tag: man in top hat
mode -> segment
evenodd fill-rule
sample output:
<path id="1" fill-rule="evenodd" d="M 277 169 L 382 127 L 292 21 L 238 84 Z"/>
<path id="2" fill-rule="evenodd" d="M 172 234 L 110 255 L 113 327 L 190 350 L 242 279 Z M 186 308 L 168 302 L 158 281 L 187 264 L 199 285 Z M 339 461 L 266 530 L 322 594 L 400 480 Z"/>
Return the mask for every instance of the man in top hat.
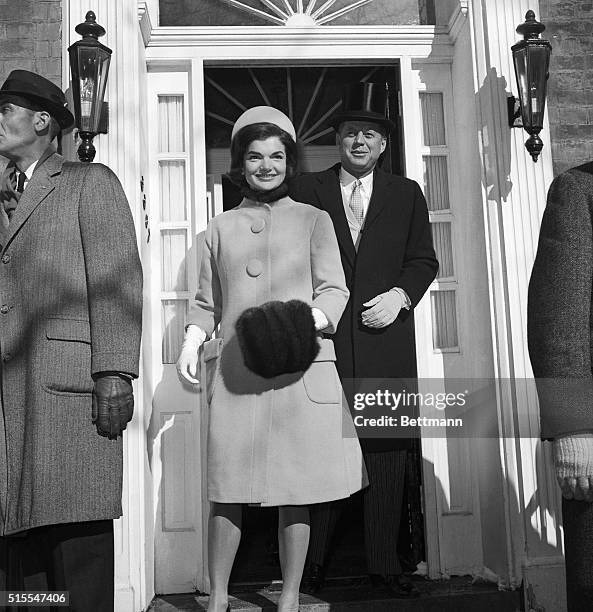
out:
<path id="1" fill-rule="evenodd" d="M 1 379 L 0 458 L 0 590 L 69 591 L 70 610 L 104 612 L 114 609 L 113 520 L 121 515 L 122 433 L 134 412 L 131 379 L 137 376 L 141 327 L 142 275 L 131 212 L 117 177 L 104 165 L 67 162 L 54 149 L 51 142 L 74 122 L 61 89 L 41 76 L 24 70 L 13 70 L 0 88 L 0 154 L 10 160 L 0 179 L 0 369 Z"/>
<path id="2" fill-rule="evenodd" d="M 420 188 L 415 181 L 385 173 L 376 167 L 386 147 L 388 135 L 395 130 L 395 124 L 386 117 L 387 94 L 383 85 L 372 83 L 357 83 L 346 89 L 341 110 L 333 122 L 342 162 L 324 171 L 300 176 L 294 182 L 291 194 L 295 200 L 309 203 L 327 211 L 331 216 L 337 236 L 350 299 L 334 336 L 338 371 L 342 379 L 413 378 L 417 377 L 413 310 L 435 277 L 438 267 L 433 247 L 426 203 Z M 363 494 L 363 498 L 367 568 L 373 584 L 399 597 L 416 597 L 419 591 L 404 577 L 397 552 L 408 439 L 361 439 L 370 484 Z M 309 573 L 304 590 L 317 591 L 323 586 L 328 547 L 338 516 L 337 504 L 320 504 L 311 508 L 311 540 L 309 552 Z"/>

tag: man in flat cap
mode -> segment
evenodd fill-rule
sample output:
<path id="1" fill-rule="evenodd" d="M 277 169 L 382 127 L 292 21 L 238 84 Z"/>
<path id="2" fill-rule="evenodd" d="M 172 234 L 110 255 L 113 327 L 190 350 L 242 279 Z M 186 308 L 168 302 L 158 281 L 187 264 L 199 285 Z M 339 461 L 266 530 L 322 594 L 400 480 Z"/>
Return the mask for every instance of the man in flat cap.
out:
<path id="1" fill-rule="evenodd" d="M 42 590 L 69 591 L 71 610 L 105 612 L 114 609 L 113 520 L 121 515 L 122 460 L 122 434 L 133 413 L 132 379 L 138 375 L 141 316 L 142 274 L 130 208 L 117 177 L 104 165 L 67 162 L 51 145 L 57 135 L 74 123 L 62 91 L 47 79 L 25 70 L 14 70 L 0 88 L 0 154 L 10 160 L 0 180 L 0 369 L 1 375 L 0 462 L 0 590 Z"/>
<path id="2" fill-rule="evenodd" d="M 386 117 L 387 94 L 382 83 L 354 83 L 345 89 L 341 111 L 332 120 L 341 162 L 325 171 L 302 175 L 295 180 L 290 194 L 295 200 L 308 203 L 327 211 L 333 220 L 350 297 L 333 339 L 336 351 L 338 371 L 342 380 L 387 379 L 415 379 L 417 375 L 413 310 L 435 277 L 438 267 L 433 247 L 426 202 L 418 184 L 412 180 L 382 172 L 377 166 L 395 124 Z M 360 437 L 369 479 L 369 487 L 363 491 L 363 504 L 367 568 L 373 585 L 399 598 L 414 597 L 420 593 L 404 576 L 397 552 L 407 452 L 411 440 L 399 438 L 366 438 Z M 308 575 L 303 589 L 316 593 L 323 585 L 329 544 L 338 516 L 336 503 L 311 506 L 311 529 Z"/>

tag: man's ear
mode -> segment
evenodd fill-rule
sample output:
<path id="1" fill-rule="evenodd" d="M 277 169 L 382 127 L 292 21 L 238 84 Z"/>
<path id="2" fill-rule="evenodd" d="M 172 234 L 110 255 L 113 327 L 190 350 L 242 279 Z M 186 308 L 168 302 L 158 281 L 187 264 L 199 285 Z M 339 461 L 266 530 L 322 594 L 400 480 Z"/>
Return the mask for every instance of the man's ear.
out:
<path id="1" fill-rule="evenodd" d="M 43 111 L 36 111 L 34 121 L 34 127 L 37 133 L 41 135 L 48 133 L 51 125 L 51 115 L 47 111 L 41 110 Z"/>
<path id="2" fill-rule="evenodd" d="M 384 136 L 383 135 L 381 142 L 381 153 L 383 153 L 385 151 L 387 142 L 387 138 Z"/>

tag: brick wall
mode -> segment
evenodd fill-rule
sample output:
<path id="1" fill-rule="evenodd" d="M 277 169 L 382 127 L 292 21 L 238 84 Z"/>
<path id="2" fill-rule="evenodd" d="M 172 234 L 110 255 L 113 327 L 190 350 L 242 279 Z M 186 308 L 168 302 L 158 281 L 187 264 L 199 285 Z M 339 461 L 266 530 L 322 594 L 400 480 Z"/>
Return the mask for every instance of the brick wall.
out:
<path id="1" fill-rule="evenodd" d="M 571 167 L 593 159 L 593 1 L 575 0 L 540 0 L 540 15 L 535 16 L 547 26 L 543 35 L 553 46 L 550 70 L 548 107 L 551 130 L 554 171 L 557 174 Z"/>
<path id="2" fill-rule="evenodd" d="M 61 42 L 62 0 L 0 0 L 0 82 L 4 81 L 12 69 L 26 69 L 40 74 L 61 86 L 62 55 Z"/>

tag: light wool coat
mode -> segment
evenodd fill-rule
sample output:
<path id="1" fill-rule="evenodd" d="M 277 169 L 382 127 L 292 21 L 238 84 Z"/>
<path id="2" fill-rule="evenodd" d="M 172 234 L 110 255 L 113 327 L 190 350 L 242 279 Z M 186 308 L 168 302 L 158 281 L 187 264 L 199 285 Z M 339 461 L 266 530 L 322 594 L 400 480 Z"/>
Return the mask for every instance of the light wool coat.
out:
<path id="1" fill-rule="evenodd" d="M 116 518 L 121 515 L 122 439 L 114 441 L 99 436 L 91 419 L 93 381 L 90 375 L 104 371 L 121 371 L 137 376 L 141 326 L 142 275 L 130 210 L 119 181 L 108 168 L 99 164 L 67 163 L 56 153 L 36 168 L 7 227 L 0 222 L 0 333 L 2 401 L 0 419 L 0 536 L 44 525 Z"/>
<path id="2" fill-rule="evenodd" d="M 328 214 L 286 197 L 269 205 L 245 200 L 236 208 L 214 218 L 207 228 L 196 301 L 189 314 L 188 323 L 196 324 L 210 336 L 220 321 L 219 338 L 205 342 L 203 354 L 208 375 L 207 392 L 210 404 L 208 442 L 208 496 L 211 501 L 231 503 L 249 503 L 273 506 L 317 503 L 346 497 L 366 485 L 366 474 L 359 445 L 348 408 L 343 406 L 332 340 L 322 338 L 319 356 L 307 371 L 265 379 L 253 374 L 244 365 L 235 330 L 235 321 L 245 309 L 273 300 L 299 299 L 323 311 L 330 323 L 329 332 L 333 334 L 348 298 L 335 232 Z"/>

